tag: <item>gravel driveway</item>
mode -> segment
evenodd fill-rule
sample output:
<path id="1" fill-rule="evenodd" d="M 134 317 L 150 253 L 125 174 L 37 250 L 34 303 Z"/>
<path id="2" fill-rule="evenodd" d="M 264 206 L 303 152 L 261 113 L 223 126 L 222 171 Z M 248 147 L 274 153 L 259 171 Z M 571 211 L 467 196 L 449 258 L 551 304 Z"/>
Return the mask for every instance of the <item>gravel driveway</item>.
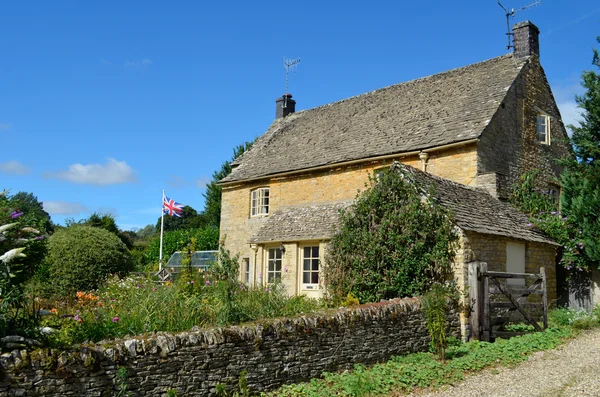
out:
<path id="1" fill-rule="evenodd" d="M 433 392 L 426 391 L 409 395 L 415 397 L 433 396 L 438 397 L 510 396 L 543 397 L 559 396 L 566 397 L 600 396 L 600 330 L 596 329 L 591 331 L 587 331 L 568 343 L 556 349 L 533 354 L 529 360 L 511 369 L 501 367 L 484 371 L 469 377 L 462 383 Z"/>

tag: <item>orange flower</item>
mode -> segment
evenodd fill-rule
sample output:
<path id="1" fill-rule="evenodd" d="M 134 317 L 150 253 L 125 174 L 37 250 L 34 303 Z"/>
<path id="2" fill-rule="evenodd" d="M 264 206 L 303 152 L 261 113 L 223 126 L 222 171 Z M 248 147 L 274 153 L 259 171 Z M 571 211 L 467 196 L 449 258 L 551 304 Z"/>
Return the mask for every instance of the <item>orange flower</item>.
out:
<path id="1" fill-rule="evenodd" d="M 52 313 L 56 315 L 58 314 L 58 309 L 54 308 L 53 308 L 49 311 Z"/>

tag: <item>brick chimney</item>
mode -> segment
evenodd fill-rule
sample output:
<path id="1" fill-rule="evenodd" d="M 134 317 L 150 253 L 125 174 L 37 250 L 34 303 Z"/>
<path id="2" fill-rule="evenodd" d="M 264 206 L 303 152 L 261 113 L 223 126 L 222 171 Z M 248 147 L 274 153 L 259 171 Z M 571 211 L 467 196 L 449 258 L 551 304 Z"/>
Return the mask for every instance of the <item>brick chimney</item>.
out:
<path id="1" fill-rule="evenodd" d="M 292 95 L 288 93 L 277 99 L 276 100 L 276 119 L 283 118 L 295 112 L 295 107 L 296 101 L 292 99 Z"/>
<path id="2" fill-rule="evenodd" d="M 514 55 L 518 58 L 529 56 L 534 54 L 539 57 L 540 53 L 539 48 L 539 29 L 531 21 L 526 21 L 515 24 L 513 27 L 513 31 Z"/>

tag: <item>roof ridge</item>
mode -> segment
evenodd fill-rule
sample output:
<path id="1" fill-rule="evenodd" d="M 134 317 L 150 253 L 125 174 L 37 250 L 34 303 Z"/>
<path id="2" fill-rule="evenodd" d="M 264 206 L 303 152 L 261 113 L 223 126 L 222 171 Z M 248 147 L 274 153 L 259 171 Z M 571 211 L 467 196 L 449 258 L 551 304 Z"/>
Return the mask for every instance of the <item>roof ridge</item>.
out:
<path id="1" fill-rule="evenodd" d="M 474 63 L 440 72 L 417 78 L 393 84 L 366 92 L 348 97 L 343 99 L 321 105 L 308 109 L 304 109 L 291 114 L 290 116 L 296 115 L 300 116 L 304 113 L 321 109 L 351 100 L 357 98 L 374 94 L 391 88 L 415 83 L 431 79 L 432 78 L 458 72 L 459 71 L 477 67 L 485 63 L 501 60 L 507 58 L 514 58 L 513 53 L 510 53 Z M 515 58 L 516 65 L 520 68 L 522 68 L 530 57 L 524 57 L 520 62 Z"/>

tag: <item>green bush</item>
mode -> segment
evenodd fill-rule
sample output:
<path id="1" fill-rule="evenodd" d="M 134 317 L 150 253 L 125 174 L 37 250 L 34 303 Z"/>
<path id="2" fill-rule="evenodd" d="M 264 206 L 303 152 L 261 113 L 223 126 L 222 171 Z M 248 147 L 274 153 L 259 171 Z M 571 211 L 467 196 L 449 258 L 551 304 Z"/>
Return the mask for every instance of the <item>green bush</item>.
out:
<path id="1" fill-rule="evenodd" d="M 442 285 L 436 284 L 422 298 L 422 304 L 423 310 L 426 320 L 426 324 L 431 340 L 431 345 L 438 358 L 443 361 L 445 360 L 445 352 L 448 345 L 446 339 L 447 319 L 448 317 L 450 304 L 448 292 Z"/>
<path id="2" fill-rule="evenodd" d="M 458 238 L 453 226 L 453 216 L 429 197 L 435 196 L 425 187 L 417 186 L 407 181 L 409 176 L 403 177 L 401 167 L 393 165 L 391 169 L 381 172 L 375 177 L 370 177 L 370 187 L 358 197 L 352 206 L 341 214 L 340 227 L 332 237 L 326 261 L 324 278 L 328 284 L 328 290 L 336 304 L 345 299 L 349 292 L 361 302 L 371 302 L 400 297 L 423 295 L 434 283 L 443 283 L 452 277 L 453 244 Z"/>
<path id="3" fill-rule="evenodd" d="M 55 232 L 49 239 L 49 271 L 51 279 L 49 281 L 55 288 L 57 293 L 64 295 L 78 291 L 86 291 L 98 288 L 110 274 L 125 274 L 132 270 L 133 261 L 127 248 L 117 236 L 103 229 L 81 225 L 74 225 Z"/>

